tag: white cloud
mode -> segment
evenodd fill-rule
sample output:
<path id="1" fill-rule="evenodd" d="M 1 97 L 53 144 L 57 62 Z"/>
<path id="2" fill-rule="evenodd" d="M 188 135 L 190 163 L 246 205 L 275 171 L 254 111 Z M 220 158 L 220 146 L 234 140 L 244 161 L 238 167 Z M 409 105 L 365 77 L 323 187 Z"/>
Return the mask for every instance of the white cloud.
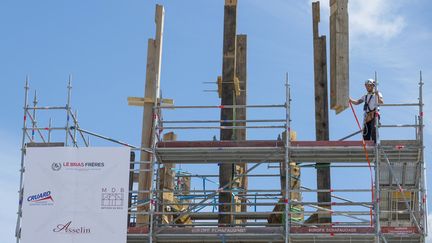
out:
<path id="1" fill-rule="evenodd" d="M 368 37 L 377 38 L 387 40 L 395 37 L 401 33 L 406 24 L 405 18 L 398 12 L 400 8 L 400 4 L 398 4 L 398 0 L 376 0 L 372 1 L 356 0 L 349 1 L 350 21 L 351 37 L 355 38 Z"/>
<path id="2" fill-rule="evenodd" d="M 376 38 L 380 41 L 385 40 L 389 40 L 399 35 L 403 30 L 406 24 L 405 18 L 399 12 L 401 7 L 400 0 L 375 0 L 371 1 L 359 0 L 348 0 L 349 12 L 350 36 L 353 40 L 361 38 Z M 329 0 L 322 0 L 320 5 L 322 14 L 321 21 L 328 23 L 330 9 L 329 4 Z M 309 4 L 316 1 L 314 0 L 308 0 Z"/>

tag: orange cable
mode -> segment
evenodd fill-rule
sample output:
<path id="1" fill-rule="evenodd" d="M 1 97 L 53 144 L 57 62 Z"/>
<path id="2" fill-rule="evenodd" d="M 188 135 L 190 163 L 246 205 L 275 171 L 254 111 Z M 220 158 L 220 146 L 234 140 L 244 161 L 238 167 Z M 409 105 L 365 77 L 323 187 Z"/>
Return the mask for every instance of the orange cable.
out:
<path id="1" fill-rule="evenodd" d="M 374 202 L 374 195 L 373 180 L 371 164 L 369 157 L 369 155 L 366 148 L 366 144 L 362 136 L 362 143 L 368 165 L 370 172 L 371 186 L 372 202 Z M 354 109 L 350 100 L 349 104 L 350 106 L 360 131 L 362 130 L 358 119 Z M 373 212 L 372 214 L 372 209 L 370 209 L 370 221 L 371 227 L 373 224 L 372 218 Z"/>

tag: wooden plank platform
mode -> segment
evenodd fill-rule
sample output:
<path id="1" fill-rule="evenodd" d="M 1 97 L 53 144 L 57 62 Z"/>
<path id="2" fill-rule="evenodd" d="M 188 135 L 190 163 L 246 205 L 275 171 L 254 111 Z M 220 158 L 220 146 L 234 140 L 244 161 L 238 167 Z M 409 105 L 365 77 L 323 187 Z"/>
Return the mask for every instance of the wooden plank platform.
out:
<path id="1" fill-rule="evenodd" d="M 158 143 L 156 152 L 161 163 L 213 163 L 238 162 L 263 163 L 284 161 L 284 157 L 285 149 L 282 141 L 274 140 L 254 140 L 250 141 L 186 141 L 164 142 Z M 354 162 L 363 163 L 367 162 L 364 149 L 361 141 L 292 141 L 290 148 L 290 156 L 292 161 L 301 162 L 321 163 Z M 419 159 L 419 145 L 416 141 L 408 140 L 392 140 L 388 141 L 382 141 L 381 145 L 391 162 L 405 162 L 416 163 Z M 372 142 L 366 142 L 366 149 L 372 162 L 374 159 L 374 151 L 375 147 Z M 381 160 L 384 160 L 384 155 L 381 153 Z"/>

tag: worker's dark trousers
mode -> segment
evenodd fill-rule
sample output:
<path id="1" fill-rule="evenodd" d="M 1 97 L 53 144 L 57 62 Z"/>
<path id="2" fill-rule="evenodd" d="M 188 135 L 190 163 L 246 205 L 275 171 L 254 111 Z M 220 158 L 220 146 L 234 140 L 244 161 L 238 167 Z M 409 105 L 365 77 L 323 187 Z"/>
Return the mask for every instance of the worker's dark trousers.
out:
<path id="1" fill-rule="evenodd" d="M 363 133 L 363 139 L 366 141 L 373 140 L 376 144 L 376 131 L 375 122 L 376 116 L 375 119 L 371 120 L 371 121 L 364 124 Z"/>

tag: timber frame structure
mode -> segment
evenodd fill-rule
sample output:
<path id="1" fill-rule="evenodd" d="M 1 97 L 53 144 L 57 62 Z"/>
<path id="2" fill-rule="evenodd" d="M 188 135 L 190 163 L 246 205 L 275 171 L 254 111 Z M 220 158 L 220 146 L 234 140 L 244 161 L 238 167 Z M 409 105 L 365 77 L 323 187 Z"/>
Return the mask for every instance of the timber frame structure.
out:
<path id="1" fill-rule="evenodd" d="M 131 214 L 149 214 L 153 220 L 148 227 L 129 227 L 128 242 L 329 242 L 424 242 L 427 229 L 427 218 L 425 168 L 423 158 L 423 112 L 422 89 L 423 83 L 420 79 L 419 88 L 419 102 L 406 104 L 387 104 L 382 107 L 417 106 L 419 110 L 415 124 L 397 125 L 387 125 L 377 124 L 379 128 L 395 128 L 402 127 L 415 129 L 415 140 L 378 140 L 376 144 L 372 142 L 352 141 L 291 141 L 291 136 L 283 136 L 285 140 L 206 141 L 158 141 L 152 149 L 154 160 L 150 161 L 154 170 L 155 178 L 159 178 L 158 168 L 168 164 L 192 164 L 197 166 L 238 161 L 250 164 L 244 174 L 236 175 L 233 181 L 246 175 L 250 179 L 258 176 L 267 177 L 282 175 L 250 173 L 262 164 L 277 165 L 283 162 L 288 179 L 293 177 L 290 162 L 294 161 L 303 169 L 332 161 L 331 168 L 370 168 L 374 187 L 363 185 L 365 189 L 357 189 L 335 186 L 339 189 L 321 190 L 303 187 L 293 190 L 291 184 L 293 180 L 286 180 L 285 192 L 278 187 L 263 189 L 248 188 L 247 193 L 234 189 L 228 190 L 229 184 L 221 185 L 215 189 L 196 189 L 188 191 L 190 198 L 196 199 L 183 203 L 188 207 L 180 212 L 170 212 L 159 210 L 174 204 L 162 200 L 164 192 L 175 195 L 185 195 L 178 191 L 157 190 L 157 185 L 153 185 L 151 192 L 153 196 L 150 202 L 155 204 L 154 211 L 142 212 L 132 210 Z M 285 110 L 285 119 L 245 120 L 244 123 L 279 123 L 279 125 L 209 126 L 201 126 L 196 124 L 220 122 L 216 120 L 188 120 L 156 121 L 158 133 L 162 130 L 193 129 L 255 129 L 278 128 L 285 133 L 291 130 L 290 123 L 290 89 L 287 81 L 286 86 L 286 103 L 278 105 L 212 106 L 175 106 L 155 105 L 154 112 L 158 114 L 167 109 L 223 109 L 244 108 L 249 109 L 272 108 Z M 253 208 L 284 204 L 284 211 L 230 212 L 231 216 L 246 221 L 235 221 L 229 225 L 222 225 L 217 222 L 217 213 L 210 211 L 221 204 L 216 199 L 220 192 L 229 192 L 235 197 L 244 197 L 249 200 L 233 203 L 234 206 L 246 205 Z M 307 223 L 292 219 L 297 212 L 292 210 L 295 205 L 302 205 L 305 209 L 300 213 L 306 216 L 318 213 L 312 209 L 320 209 L 319 213 L 330 214 L 333 219 L 331 223 Z M 330 192 L 332 197 L 331 210 L 326 211 L 326 203 L 291 200 L 292 193 L 317 193 Z M 355 195 L 361 193 L 372 193 L 371 200 L 354 201 L 335 195 L 339 193 Z M 286 221 L 279 224 L 269 224 L 266 220 L 271 214 L 281 214 Z M 176 224 L 177 220 L 186 216 L 192 219 L 188 224 Z M 162 218 L 167 215 L 175 215 L 171 222 L 163 222 Z M 218 175 L 208 175 L 190 174 L 189 177 L 209 177 Z M 365 154 L 369 154 L 371 161 L 369 166 Z M 132 194 L 145 193 L 144 191 L 133 191 Z M 173 126 L 168 124 L 189 124 L 180 126 Z M 282 194 L 287 196 L 281 201 Z"/>
<path id="2" fill-rule="evenodd" d="M 148 70 L 155 84 L 149 88 L 153 93 L 137 99 L 129 99 L 129 104 L 150 107 L 143 119 L 151 118 L 144 128 L 148 130 L 145 136 L 150 138 L 148 146 L 136 146 L 83 129 L 78 124 L 77 116 L 71 110 L 70 102 L 72 85 L 69 80 L 67 106 L 39 106 L 35 96 L 32 108 L 28 101 L 28 81 L 25 87 L 24 115 L 22 141 L 20 199 L 22 203 L 25 148 L 31 146 L 82 146 L 77 142 L 81 136 L 83 146 L 89 146 L 89 142 L 84 138 L 85 134 L 131 148 L 129 219 L 127 243 L 154 242 L 359 242 L 425 242 L 427 230 L 426 171 L 424 157 L 423 132 L 423 81 L 420 73 L 418 102 L 380 105 L 384 108 L 410 106 L 418 108 L 415 124 L 381 124 L 376 120 L 377 136 L 381 128 L 414 128 L 415 140 L 383 140 L 379 135 L 376 143 L 346 140 L 359 132 L 350 135 L 338 141 L 295 141 L 291 135 L 291 96 L 288 75 L 285 81 L 285 102 L 281 104 L 249 105 L 197 105 L 179 106 L 171 104 L 160 97 L 160 60 L 161 46 L 155 46 L 159 57 L 151 58 L 153 54 L 149 54 Z M 332 185 L 333 189 L 317 189 L 301 186 L 299 175 L 294 173 L 294 168 L 301 168 L 303 176 L 309 168 L 315 169 L 322 164 L 336 170 L 344 168 L 370 171 L 372 181 L 359 182 L 363 188 L 354 188 L 349 185 Z M 165 131 L 198 129 L 233 131 L 259 129 L 277 130 L 273 136 L 281 138 L 273 140 L 247 140 L 219 141 L 213 140 L 175 141 L 175 136 L 162 138 Z M 182 111 L 186 109 L 197 110 L 210 109 L 220 111 L 238 109 L 276 109 L 280 117 L 269 119 L 243 119 L 223 120 L 218 119 L 196 120 L 164 120 L 162 115 L 166 112 Z M 203 183 L 202 188 L 191 188 L 190 181 L 195 178 L 205 181 L 220 174 L 199 174 L 175 169 L 174 163 L 198 168 L 204 166 L 229 164 L 234 162 L 247 165 L 242 173 L 235 172 L 229 183 L 208 187 Z M 66 110 L 66 123 L 64 127 L 39 126 L 36 120 L 36 113 L 43 110 Z M 285 178 L 285 186 L 268 185 L 264 188 L 253 188 L 253 178 Z M 322 193 L 331 194 L 331 202 L 321 202 L 317 200 L 303 201 L 302 196 L 310 193 L 315 194 Z M 220 206 L 227 204 L 218 200 L 220 193 L 231 195 L 233 199 L 229 203 L 230 212 L 217 212 Z M 305 222 L 304 217 L 318 214 L 330 215 L 330 222 Z M 59 143 L 52 143 L 51 131 L 65 131 L 65 140 Z M 232 186 L 244 177 L 249 179 L 248 190 Z M 21 202 L 18 207 L 18 218 L 16 230 L 17 242 L 20 240 Z M 149 175 L 147 188 L 138 185 L 143 173 Z M 234 218 L 228 224 L 221 224 L 219 220 L 221 214 Z M 267 165 L 266 173 L 256 173 L 259 166 Z M 282 220 L 275 222 L 269 218 L 278 214 Z M 157 13 L 163 16 L 163 9 L 158 4 Z M 136 161 L 134 152 L 140 152 L 140 159 Z M 156 31 L 162 36 L 162 26 Z M 43 135 L 44 131 L 49 134 L 46 140 Z M 167 176 L 174 180 L 167 184 Z M 278 173 L 271 173 L 273 168 L 278 169 Z M 42 141 L 36 141 L 39 134 Z M 249 210 L 236 210 L 242 207 Z M 156 44 L 150 41 L 148 46 Z M 292 184 L 300 184 L 297 188 Z"/>

